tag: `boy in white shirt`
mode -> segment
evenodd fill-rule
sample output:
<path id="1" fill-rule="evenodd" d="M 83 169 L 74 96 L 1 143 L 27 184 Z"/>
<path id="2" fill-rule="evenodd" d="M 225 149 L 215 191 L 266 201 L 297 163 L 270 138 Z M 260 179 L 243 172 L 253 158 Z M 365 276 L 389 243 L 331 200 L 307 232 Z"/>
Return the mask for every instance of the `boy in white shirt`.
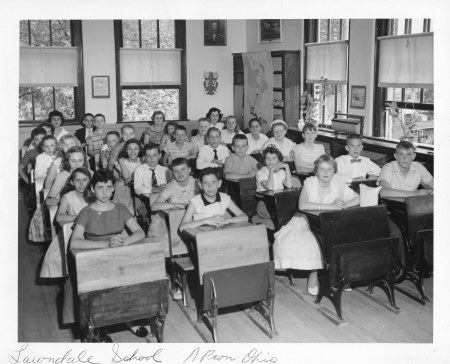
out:
<path id="1" fill-rule="evenodd" d="M 225 146 L 220 144 L 221 140 L 221 135 L 220 130 L 212 126 L 207 133 L 208 145 L 203 146 L 200 150 L 197 159 L 196 167 L 200 170 L 209 167 L 217 168 L 218 167 L 223 167 L 225 159 L 229 156 L 230 153 L 228 148 Z"/>

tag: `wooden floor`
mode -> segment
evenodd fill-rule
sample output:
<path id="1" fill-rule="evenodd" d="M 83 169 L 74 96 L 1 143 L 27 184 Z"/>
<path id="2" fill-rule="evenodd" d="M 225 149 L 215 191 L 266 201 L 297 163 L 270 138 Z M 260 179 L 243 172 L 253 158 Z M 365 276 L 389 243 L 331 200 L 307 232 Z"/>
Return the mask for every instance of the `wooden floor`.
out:
<path id="1" fill-rule="evenodd" d="M 306 293 L 306 279 L 300 275 L 295 280 L 295 286 L 291 287 L 285 277 L 281 275 L 276 278 L 275 301 L 275 323 L 278 335 L 271 339 L 249 318 L 250 314 L 238 308 L 219 312 L 218 331 L 220 342 L 226 343 L 241 342 L 252 342 L 343 343 L 369 342 L 404 343 L 431 343 L 433 339 L 433 303 L 424 306 L 396 291 L 396 304 L 401 308 L 401 313 L 394 313 L 355 290 L 343 293 L 342 304 L 345 323 L 339 326 L 333 323 L 318 311 L 318 305 L 313 302 L 313 298 Z M 23 193 L 19 193 L 18 283 L 18 303 L 18 342 L 74 342 L 71 328 L 61 326 L 58 313 L 61 306 L 61 298 L 59 294 L 61 282 L 55 281 L 46 281 L 39 278 L 40 267 L 43 256 L 43 246 L 30 244 L 26 238 L 29 218 L 24 203 Z M 176 302 L 170 302 L 164 334 L 164 342 L 177 343 L 189 342 L 198 343 L 211 341 L 211 335 L 204 324 L 195 325 L 196 314 L 192 298 L 190 306 L 184 309 Z M 137 338 L 122 325 L 111 329 L 113 342 L 146 342 L 146 340 Z M 433 298 L 433 278 L 426 281 L 426 289 L 430 297 Z M 332 305 L 327 299 L 323 299 L 320 306 L 334 312 Z M 376 289 L 374 294 L 384 299 L 382 292 Z"/>

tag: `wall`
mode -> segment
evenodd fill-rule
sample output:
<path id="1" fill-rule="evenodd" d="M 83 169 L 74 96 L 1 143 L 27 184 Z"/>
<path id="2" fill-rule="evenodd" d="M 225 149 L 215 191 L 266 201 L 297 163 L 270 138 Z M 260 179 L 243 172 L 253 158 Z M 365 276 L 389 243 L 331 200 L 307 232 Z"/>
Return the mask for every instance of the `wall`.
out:
<path id="1" fill-rule="evenodd" d="M 233 58 L 232 53 L 246 52 L 246 20 L 227 20 L 227 33 L 226 46 L 204 46 L 204 20 L 187 20 L 186 25 L 187 65 L 187 108 L 188 118 L 192 120 L 196 120 L 201 117 L 204 117 L 209 108 L 214 106 L 220 108 L 225 115 L 233 114 Z M 216 71 L 219 73 L 218 84 L 218 92 L 214 95 L 205 95 L 203 85 L 203 71 Z"/>
<path id="2" fill-rule="evenodd" d="M 349 38 L 350 42 L 349 49 L 349 82 L 348 113 L 352 114 L 365 116 L 364 135 L 368 136 L 372 136 L 373 114 L 373 100 L 374 96 L 373 92 L 374 80 L 374 59 L 375 37 L 375 19 L 352 19 L 350 22 L 350 31 Z M 350 108 L 351 90 L 351 85 L 359 85 L 366 86 L 366 101 L 364 109 L 360 109 Z"/>

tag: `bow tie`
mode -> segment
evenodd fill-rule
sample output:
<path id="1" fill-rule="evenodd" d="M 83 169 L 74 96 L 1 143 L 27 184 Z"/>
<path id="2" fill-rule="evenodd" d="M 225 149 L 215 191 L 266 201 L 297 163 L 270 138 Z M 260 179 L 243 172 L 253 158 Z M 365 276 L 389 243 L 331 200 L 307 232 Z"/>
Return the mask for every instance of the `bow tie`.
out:
<path id="1" fill-rule="evenodd" d="M 361 159 L 359 158 L 357 159 L 351 159 L 351 163 L 355 163 L 356 162 L 360 163 L 361 161 Z"/>

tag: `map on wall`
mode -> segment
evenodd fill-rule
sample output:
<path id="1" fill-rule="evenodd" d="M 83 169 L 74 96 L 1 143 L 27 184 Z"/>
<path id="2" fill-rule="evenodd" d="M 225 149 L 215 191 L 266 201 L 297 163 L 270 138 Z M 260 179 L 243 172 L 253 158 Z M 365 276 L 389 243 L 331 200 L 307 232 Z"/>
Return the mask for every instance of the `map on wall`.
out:
<path id="1" fill-rule="evenodd" d="M 248 127 L 248 121 L 253 118 L 258 117 L 262 122 L 262 130 L 265 134 L 267 132 L 273 119 L 273 69 L 271 52 L 249 52 L 242 54 L 244 71 L 244 124 Z"/>

